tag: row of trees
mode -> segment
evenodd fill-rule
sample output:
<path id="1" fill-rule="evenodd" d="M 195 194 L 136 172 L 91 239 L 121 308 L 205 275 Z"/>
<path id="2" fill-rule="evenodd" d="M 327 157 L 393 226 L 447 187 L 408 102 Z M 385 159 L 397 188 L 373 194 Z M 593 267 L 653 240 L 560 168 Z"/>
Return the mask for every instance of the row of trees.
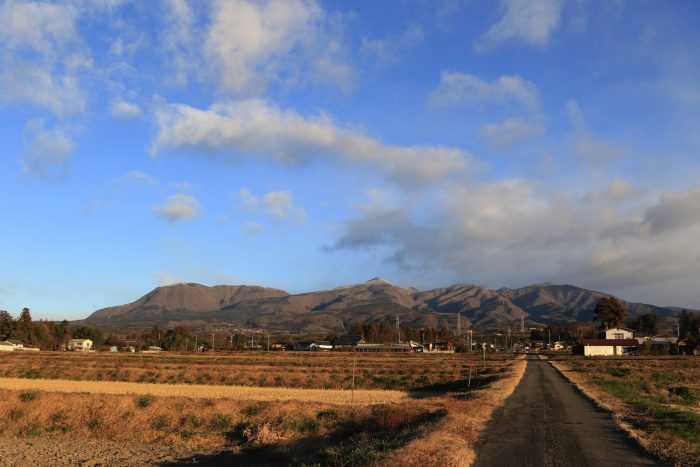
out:
<path id="1" fill-rule="evenodd" d="M 434 342 L 440 340 L 445 340 L 454 337 L 454 332 L 444 327 L 437 329 L 431 327 L 420 329 L 407 328 L 401 327 L 398 332 L 396 326 L 391 320 L 384 320 L 378 323 L 363 324 L 359 323 L 354 323 L 350 328 L 348 334 L 350 335 L 363 336 L 370 343 L 395 342 L 399 340 L 399 331 L 400 333 L 400 340 L 404 341 L 429 342 Z M 337 335 L 331 335 L 326 338 L 332 341 Z"/>
<path id="2" fill-rule="evenodd" d="M 0 340 L 13 339 L 20 340 L 26 344 L 36 346 L 43 350 L 58 350 L 63 349 L 70 339 L 77 338 L 91 339 L 94 346 L 100 346 L 104 344 L 105 338 L 100 330 L 91 327 L 83 326 L 71 326 L 67 321 L 55 322 L 42 320 L 34 321 L 28 308 L 24 308 L 16 319 L 10 313 L 4 310 L 0 310 Z"/>

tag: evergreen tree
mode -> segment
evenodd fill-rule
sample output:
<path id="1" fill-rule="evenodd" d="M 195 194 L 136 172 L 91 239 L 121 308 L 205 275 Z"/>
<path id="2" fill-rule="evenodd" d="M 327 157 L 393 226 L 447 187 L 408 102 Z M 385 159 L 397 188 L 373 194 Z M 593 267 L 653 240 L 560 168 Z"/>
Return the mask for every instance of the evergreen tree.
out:
<path id="1" fill-rule="evenodd" d="M 14 321 L 10 313 L 4 310 L 0 310 L 0 340 L 4 340 L 8 338 L 11 334 L 14 326 Z"/>
<path id="2" fill-rule="evenodd" d="M 594 311 L 594 320 L 600 322 L 601 329 L 605 329 L 617 327 L 623 323 L 627 312 L 615 296 L 602 298 L 597 304 Z"/>
<path id="3" fill-rule="evenodd" d="M 29 308 L 25 307 L 20 314 L 18 321 L 18 327 L 22 337 L 22 339 L 26 339 L 27 343 L 31 341 L 32 321 L 31 314 Z"/>

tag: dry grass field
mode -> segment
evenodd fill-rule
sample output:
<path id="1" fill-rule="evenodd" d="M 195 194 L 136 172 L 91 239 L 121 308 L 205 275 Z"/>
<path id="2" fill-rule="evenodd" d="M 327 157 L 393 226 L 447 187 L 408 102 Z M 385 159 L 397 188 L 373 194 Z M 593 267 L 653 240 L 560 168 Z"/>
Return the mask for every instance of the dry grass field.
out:
<path id="1" fill-rule="evenodd" d="M 601 406 L 611 411 L 620 425 L 650 451 L 669 463 L 677 465 L 700 465 L 700 359 L 691 357 L 639 357 L 586 359 L 582 357 L 554 358 L 552 363 Z"/>
<path id="2" fill-rule="evenodd" d="M 55 379 L 181 384 L 330 389 L 349 389 L 352 384 L 352 370 L 355 363 L 355 389 L 389 389 L 414 390 L 449 384 L 467 377 L 472 364 L 459 354 L 422 355 L 418 354 L 394 354 L 299 352 L 238 352 L 218 354 L 133 354 L 44 352 L 40 353 L 13 352 L 0 358 L 0 378 Z M 508 358 L 501 355 L 492 358 Z"/>
<path id="3" fill-rule="evenodd" d="M 473 457 L 472 449 L 480 431 L 493 410 L 511 393 L 525 369 L 524 361 L 504 356 L 492 357 L 485 364 L 475 355 L 357 355 L 356 381 L 358 388 L 348 403 L 347 374 L 352 379 L 353 354 L 247 353 L 224 355 L 158 355 L 44 354 L 0 356 L 2 376 L 21 377 L 2 381 L 22 385 L 0 391 L 0 440 L 11 438 L 59 443 L 81 440 L 119 442 L 126 449 L 138 445 L 170 446 L 181 460 L 196 453 L 226 462 L 248 465 L 379 465 L 389 456 L 405 465 L 436 463 L 442 465 L 469 465 Z M 102 385 L 110 386 L 106 374 L 122 376 L 117 380 L 137 380 L 147 372 L 161 373 L 157 383 L 120 383 L 128 393 L 114 394 L 114 390 L 96 393 Z M 234 374 L 248 382 L 267 382 L 260 387 L 236 387 Z M 184 384 L 170 384 L 167 375 L 181 375 Z M 13 454 L 11 450 L 0 442 L 0 456 Z M 280 388 L 278 376 L 292 388 Z M 223 379 L 232 386 L 210 384 Z M 65 463 L 79 463 L 70 454 Z M 318 390 L 334 382 L 334 389 Z M 31 447 L 22 446 L 23 456 Z M 229 390 L 231 395 L 215 392 Z M 177 393 L 183 388 L 191 392 Z"/>

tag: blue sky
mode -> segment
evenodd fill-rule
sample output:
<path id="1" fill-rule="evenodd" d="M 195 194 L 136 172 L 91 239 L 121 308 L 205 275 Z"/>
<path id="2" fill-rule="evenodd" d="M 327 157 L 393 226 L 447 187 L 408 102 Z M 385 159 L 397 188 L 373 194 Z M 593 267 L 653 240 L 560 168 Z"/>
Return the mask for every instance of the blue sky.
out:
<path id="1" fill-rule="evenodd" d="M 699 308 L 700 239 L 700 61 L 700 5 L 692 1 L 566 1 L 562 0 L 326 2 L 308 0 L 191 2 L 176 0 L 147 2 L 70 0 L 49 2 L 0 1 L 0 205 L 3 213 L 0 240 L 0 308 L 16 314 L 26 305 L 42 318 L 80 318 L 97 308 L 132 301 L 156 286 L 184 281 L 208 284 L 260 284 L 299 293 L 382 276 L 398 284 L 426 288 L 462 283 L 515 287 L 543 281 L 564 282 L 617 294 L 626 299 Z"/>

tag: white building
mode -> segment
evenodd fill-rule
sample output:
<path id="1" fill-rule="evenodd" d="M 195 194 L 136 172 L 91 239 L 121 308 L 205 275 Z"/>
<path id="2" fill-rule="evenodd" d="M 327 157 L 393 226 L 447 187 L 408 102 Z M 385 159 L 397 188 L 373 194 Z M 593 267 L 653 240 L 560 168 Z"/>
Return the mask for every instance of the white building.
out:
<path id="1" fill-rule="evenodd" d="M 616 328 L 607 329 L 605 332 L 605 339 L 634 339 L 634 331 L 630 329 L 622 327 L 614 327 Z"/>
<path id="2" fill-rule="evenodd" d="M 68 350 L 75 351 L 88 351 L 92 349 L 93 343 L 90 339 L 71 339 L 67 345 Z"/>
<path id="3" fill-rule="evenodd" d="M 13 344 L 7 341 L 0 341 L 0 352 L 3 352 L 14 351 L 15 348 Z"/>
<path id="4" fill-rule="evenodd" d="M 638 345 L 638 341 L 635 339 L 588 339 L 583 341 L 584 351 L 584 356 L 615 356 L 628 354 L 631 351 L 635 350 Z"/>

